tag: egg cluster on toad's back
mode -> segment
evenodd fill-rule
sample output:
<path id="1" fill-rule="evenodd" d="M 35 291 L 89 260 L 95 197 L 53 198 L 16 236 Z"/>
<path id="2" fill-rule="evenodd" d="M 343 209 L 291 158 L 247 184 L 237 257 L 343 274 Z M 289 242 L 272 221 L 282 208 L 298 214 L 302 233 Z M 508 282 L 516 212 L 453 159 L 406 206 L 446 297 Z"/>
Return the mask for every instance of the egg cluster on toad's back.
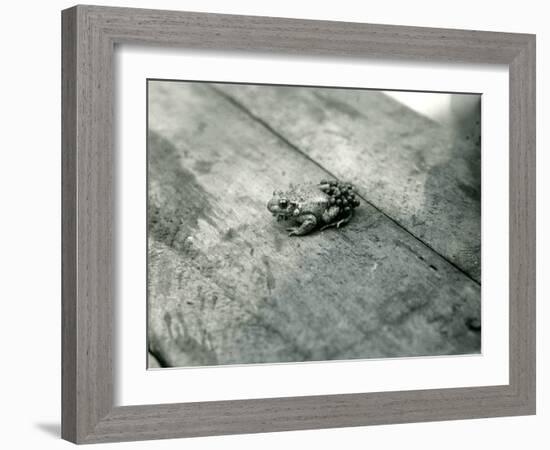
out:
<path id="1" fill-rule="evenodd" d="M 335 180 L 322 180 L 320 183 L 320 189 L 328 195 L 330 205 L 334 205 L 339 206 L 344 213 L 350 212 L 361 204 L 357 196 L 354 186 L 350 183 L 346 183 Z"/>

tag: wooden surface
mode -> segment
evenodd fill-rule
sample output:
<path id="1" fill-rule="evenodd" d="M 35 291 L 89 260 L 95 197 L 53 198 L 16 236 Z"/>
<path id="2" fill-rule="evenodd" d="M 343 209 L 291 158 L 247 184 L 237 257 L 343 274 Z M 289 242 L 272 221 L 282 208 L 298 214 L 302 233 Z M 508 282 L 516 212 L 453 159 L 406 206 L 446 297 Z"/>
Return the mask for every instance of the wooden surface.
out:
<path id="1" fill-rule="evenodd" d="M 358 185 L 366 199 L 416 237 L 476 280 L 480 281 L 481 220 L 480 193 L 481 188 L 479 120 L 472 133 L 458 128 L 445 127 L 417 114 L 385 95 L 376 91 L 343 89 L 294 89 L 290 87 L 231 85 L 216 85 L 246 112 L 262 121 L 267 126 L 335 176 L 348 179 Z M 479 105 L 470 112 L 472 123 L 480 117 Z"/>
<path id="2" fill-rule="evenodd" d="M 63 12 L 63 334 L 63 401 L 62 434 L 65 439 L 80 443 L 316 428 L 527 414 L 534 414 L 535 407 L 535 37 L 531 35 L 270 18 L 85 6 L 78 6 Z M 508 65 L 510 72 L 510 379 L 509 385 L 419 391 L 320 396 L 160 405 L 115 406 L 113 391 L 114 374 L 112 357 L 114 296 L 113 231 L 114 204 L 111 198 L 114 187 L 112 160 L 114 152 L 113 89 L 113 55 L 115 44 L 142 43 L 201 49 L 235 49 L 273 53 L 362 57 L 405 58 L 415 60 L 498 63 Z"/>
<path id="3" fill-rule="evenodd" d="M 395 144 L 396 136 L 408 134 L 428 160 L 447 161 L 453 147 L 441 145 L 446 131 L 378 92 L 359 91 L 362 111 L 373 120 L 354 120 L 338 114 L 355 110 L 356 102 L 348 102 L 349 90 L 299 89 L 272 87 L 223 86 L 224 91 L 238 98 L 262 98 L 274 115 L 284 116 L 304 132 L 303 141 L 316 134 L 312 117 L 322 115 L 345 143 L 340 146 L 329 136 L 327 144 L 320 140 L 326 134 L 318 129 L 319 154 L 306 154 L 266 127 L 264 115 L 252 116 L 219 91 L 220 86 L 199 83 L 149 81 L 149 171 L 149 350 L 166 366 L 208 365 L 475 353 L 480 353 L 480 286 L 379 209 L 376 200 L 381 199 L 391 212 L 401 209 L 399 219 L 414 207 L 428 230 L 430 218 L 451 210 L 459 212 L 434 222 L 436 242 L 448 241 L 467 248 L 477 235 L 479 249 L 479 217 L 470 228 L 454 222 L 457 216 L 479 216 L 479 199 L 475 211 L 467 211 L 471 204 L 442 197 L 444 207 L 434 213 L 416 193 L 446 183 L 446 178 L 430 183 L 418 165 L 420 150 L 410 150 L 415 159 L 406 158 L 401 144 Z M 273 190 L 297 182 L 317 182 L 330 174 L 350 174 L 365 201 L 348 227 L 290 239 L 284 229 L 287 224 L 274 221 L 265 206 Z M 404 170 L 419 178 L 408 182 L 417 188 L 407 196 L 397 196 L 391 185 L 405 193 Z M 367 143 L 357 144 L 360 135 L 368 138 L 372 128 L 377 142 L 366 156 Z M 313 108 L 307 100 L 326 96 L 333 98 Z M 459 172 L 451 162 L 447 173 Z M 284 104 L 287 97 L 294 97 L 293 105 Z M 469 233 L 475 237 L 458 241 Z M 368 195 L 375 188 L 379 195 Z M 429 156 L 435 146 L 436 157 Z"/>

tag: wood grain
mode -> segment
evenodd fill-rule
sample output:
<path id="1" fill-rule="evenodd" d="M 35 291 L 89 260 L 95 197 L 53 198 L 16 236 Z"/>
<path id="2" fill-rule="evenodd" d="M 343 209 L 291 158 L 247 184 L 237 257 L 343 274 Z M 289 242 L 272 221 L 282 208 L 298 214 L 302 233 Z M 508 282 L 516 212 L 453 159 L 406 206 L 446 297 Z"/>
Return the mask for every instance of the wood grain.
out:
<path id="1" fill-rule="evenodd" d="M 73 441 L 77 440 L 77 414 L 78 404 L 76 395 L 77 385 L 77 361 L 78 357 L 77 346 L 77 275 L 78 261 L 76 252 L 77 226 L 76 220 L 77 198 L 76 180 L 77 172 L 76 164 L 77 150 L 77 119 L 76 115 L 77 95 L 76 89 L 77 71 L 77 47 L 76 43 L 77 29 L 76 10 L 72 9 L 63 14 L 62 21 L 62 32 L 63 36 L 62 51 L 62 149 L 62 294 L 62 418 L 62 434 L 65 438 Z"/>
<path id="2" fill-rule="evenodd" d="M 288 224 L 275 222 L 265 207 L 273 190 L 298 181 L 317 182 L 328 174 L 206 84 L 150 81 L 149 86 L 149 313 L 150 350 L 169 366 L 232 364 L 474 353 L 480 353 L 480 287 L 365 201 L 352 222 L 341 230 L 329 230 L 301 238 L 289 238 L 284 228 Z"/>
<path id="3" fill-rule="evenodd" d="M 114 200 L 113 183 L 113 131 L 97 134 L 98 129 L 109 130 L 113 122 L 112 45 L 107 35 L 98 30 L 84 8 L 73 8 L 66 13 L 63 25 L 66 44 L 64 48 L 64 84 L 67 90 L 64 97 L 63 132 L 66 137 L 63 141 L 63 202 L 63 209 L 67 226 L 64 241 L 63 278 L 67 284 L 62 294 L 64 325 L 63 335 L 64 401 L 75 406 L 63 414 L 62 436 L 74 441 L 81 441 L 92 432 L 96 424 L 112 410 L 113 400 L 112 355 L 112 324 L 114 272 L 113 236 Z"/>

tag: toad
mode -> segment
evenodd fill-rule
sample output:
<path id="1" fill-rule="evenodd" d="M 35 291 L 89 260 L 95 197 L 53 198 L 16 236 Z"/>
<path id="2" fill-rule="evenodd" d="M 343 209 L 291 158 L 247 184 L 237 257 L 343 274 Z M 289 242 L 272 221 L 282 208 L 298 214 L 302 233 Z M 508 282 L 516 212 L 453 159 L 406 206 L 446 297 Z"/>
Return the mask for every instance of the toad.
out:
<path id="1" fill-rule="evenodd" d="M 329 227 L 339 228 L 350 221 L 353 215 L 354 210 L 361 204 L 353 185 L 335 180 L 324 180 L 317 184 L 306 184 L 291 186 L 289 190 L 285 191 L 278 190 L 273 192 L 273 196 L 267 205 L 268 209 L 278 221 L 287 220 L 293 221 L 298 226 L 292 226 L 287 229 L 289 236 L 303 236 L 315 230 L 323 230 Z"/>

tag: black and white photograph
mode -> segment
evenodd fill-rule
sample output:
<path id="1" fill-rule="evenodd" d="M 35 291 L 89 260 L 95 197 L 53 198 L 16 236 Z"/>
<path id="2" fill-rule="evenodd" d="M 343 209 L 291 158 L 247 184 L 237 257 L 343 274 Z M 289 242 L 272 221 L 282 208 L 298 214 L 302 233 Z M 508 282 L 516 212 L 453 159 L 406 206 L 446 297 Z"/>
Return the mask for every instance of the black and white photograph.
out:
<path id="1" fill-rule="evenodd" d="M 481 95 L 474 93 L 408 92 L 353 88 L 220 83 L 197 81 L 149 79 L 147 83 L 147 304 L 148 368 L 315 362 L 323 361 L 481 354 Z"/>
<path id="2" fill-rule="evenodd" d="M 550 31 L 544 2 L 527 0 L 519 4 L 465 0 L 455 4 L 424 0 L 310 2 L 234 0 L 104 0 L 98 4 L 33 1 L 3 3 L 2 54 L 2 236 L 2 449 L 60 450 L 83 444 L 94 450 L 371 450 L 547 450 L 550 420 L 550 326 L 550 237 L 550 155 L 550 88 Z"/>

